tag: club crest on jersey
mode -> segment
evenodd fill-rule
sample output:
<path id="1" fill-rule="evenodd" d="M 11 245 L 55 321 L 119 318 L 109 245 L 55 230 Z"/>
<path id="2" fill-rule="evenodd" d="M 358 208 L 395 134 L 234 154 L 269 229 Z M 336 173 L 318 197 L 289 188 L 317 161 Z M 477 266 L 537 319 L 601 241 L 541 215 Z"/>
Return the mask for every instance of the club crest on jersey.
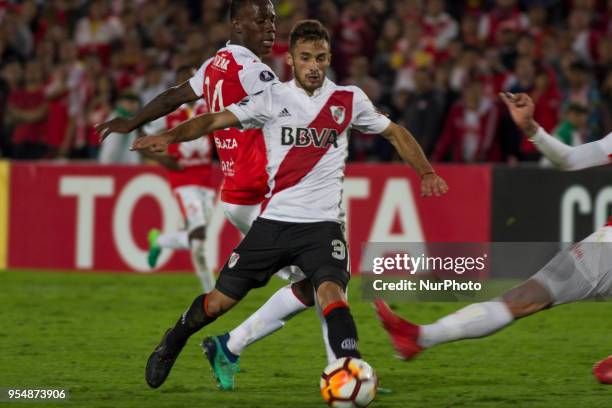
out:
<path id="1" fill-rule="evenodd" d="M 337 129 L 321 128 L 323 129 L 311 128 L 295 128 L 284 126 L 281 129 L 281 144 L 285 146 L 292 145 L 296 147 L 304 147 L 313 146 L 319 148 L 328 148 L 329 146 L 338 147 L 337 139 L 338 137 Z"/>
<path id="2" fill-rule="evenodd" d="M 228 261 L 228 266 L 229 268 L 233 268 L 235 266 L 238 261 L 240 257 L 238 253 L 234 252 L 233 251 Z"/>
<path id="3" fill-rule="evenodd" d="M 336 123 L 341 124 L 344 122 L 345 118 L 345 108 L 342 106 L 331 106 L 330 109 L 332 117 Z"/>

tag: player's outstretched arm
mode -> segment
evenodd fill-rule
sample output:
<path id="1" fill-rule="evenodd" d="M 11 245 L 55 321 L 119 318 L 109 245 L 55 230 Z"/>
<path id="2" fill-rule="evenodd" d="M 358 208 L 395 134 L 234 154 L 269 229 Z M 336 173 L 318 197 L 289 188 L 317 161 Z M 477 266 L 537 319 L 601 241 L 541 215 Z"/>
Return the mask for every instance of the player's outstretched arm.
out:
<path id="1" fill-rule="evenodd" d="M 612 134 L 598 141 L 584 144 L 577 146 L 569 146 L 564 144 L 556 138 L 548 134 L 541 126 L 534 136 L 530 138 L 531 142 L 535 145 L 538 150 L 561 170 L 574 171 L 594 167 L 606 165 L 610 163 L 612 159 Z"/>
<path id="2" fill-rule="evenodd" d="M 208 134 L 216 130 L 240 126 L 240 122 L 234 114 L 228 110 L 222 112 L 202 114 L 182 123 L 176 127 L 168 131 L 152 136 L 148 136 L 137 139 L 132 146 L 131 150 L 146 150 L 152 152 L 160 153 L 166 151 L 169 144 L 185 142 L 197 139 L 203 135 Z"/>
<path id="3" fill-rule="evenodd" d="M 513 94 L 507 93 L 500 93 L 500 97 L 508 108 L 514 122 L 527 136 L 540 152 L 559 168 L 563 170 L 576 170 L 610 164 L 610 154 L 612 154 L 612 136 L 610 135 L 599 141 L 573 147 L 565 144 L 549 134 L 535 121 L 533 116 L 535 106 L 533 100 L 525 93 Z"/>
<path id="4" fill-rule="evenodd" d="M 192 102 L 199 98 L 194 92 L 189 82 L 188 80 L 182 84 L 170 88 L 158 95 L 148 103 L 138 112 L 132 118 L 121 118 L 117 117 L 95 126 L 95 130 L 99 135 L 101 141 L 105 139 L 110 133 L 128 133 L 146 123 L 171 113 L 184 103 Z"/>
<path id="5" fill-rule="evenodd" d="M 389 140 L 399 154 L 401 158 L 411 165 L 421 178 L 421 192 L 423 196 L 440 196 L 444 194 L 448 191 L 448 187 L 445 181 L 436 174 L 417 141 L 407 129 L 392 122 L 382 134 L 382 136 Z"/>

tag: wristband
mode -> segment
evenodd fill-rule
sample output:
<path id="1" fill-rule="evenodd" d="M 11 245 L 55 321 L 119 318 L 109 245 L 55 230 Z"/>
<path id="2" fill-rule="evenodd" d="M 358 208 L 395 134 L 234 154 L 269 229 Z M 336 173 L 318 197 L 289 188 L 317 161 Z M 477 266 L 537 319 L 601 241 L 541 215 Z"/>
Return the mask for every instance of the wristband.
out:
<path id="1" fill-rule="evenodd" d="M 430 175 L 430 174 L 434 175 L 436 174 L 435 171 L 431 170 L 433 171 L 429 171 L 421 175 L 421 181 L 426 175 Z"/>

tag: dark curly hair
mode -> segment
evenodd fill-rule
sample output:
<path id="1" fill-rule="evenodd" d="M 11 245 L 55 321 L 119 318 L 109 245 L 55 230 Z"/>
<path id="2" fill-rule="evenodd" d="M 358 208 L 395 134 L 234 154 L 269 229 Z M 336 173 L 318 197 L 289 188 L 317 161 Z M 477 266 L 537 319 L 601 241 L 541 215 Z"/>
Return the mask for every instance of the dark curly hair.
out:
<path id="1" fill-rule="evenodd" d="M 329 45 L 330 41 L 330 36 L 328 31 L 320 21 L 310 19 L 308 20 L 302 20 L 296 23 L 290 34 L 290 49 L 294 49 L 294 48 L 298 41 L 318 41 L 325 40 Z"/>

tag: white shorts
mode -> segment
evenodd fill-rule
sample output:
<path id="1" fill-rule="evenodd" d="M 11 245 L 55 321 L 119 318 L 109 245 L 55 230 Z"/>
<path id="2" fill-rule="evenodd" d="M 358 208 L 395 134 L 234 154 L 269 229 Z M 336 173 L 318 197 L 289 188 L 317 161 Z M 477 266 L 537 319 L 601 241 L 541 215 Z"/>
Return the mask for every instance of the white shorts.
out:
<path id="1" fill-rule="evenodd" d="M 247 205 L 241 205 L 233 204 L 222 201 L 221 202 L 224 213 L 227 218 L 242 234 L 246 235 L 255 219 L 259 216 L 260 212 L 261 204 Z"/>
<path id="2" fill-rule="evenodd" d="M 179 201 L 184 218 L 186 222 L 186 228 L 189 233 L 200 227 L 206 226 L 209 222 L 214 204 L 215 192 L 211 189 L 199 186 L 191 185 L 174 188 L 174 191 Z"/>
<path id="3" fill-rule="evenodd" d="M 612 298 L 612 227 L 603 227 L 582 241 L 573 245 L 557 254 L 545 267 L 532 277 L 545 287 L 551 295 L 554 305 L 562 304 L 585 299 L 604 298 Z"/>
<path id="4" fill-rule="evenodd" d="M 252 224 L 259 215 L 261 211 L 261 204 L 249 205 L 241 205 L 233 204 L 221 201 L 221 204 L 226 217 L 242 234 L 246 235 Z M 292 283 L 298 282 L 304 279 L 305 277 L 304 273 L 296 266 L 290 266 L 283 268 L 276 273 L 277 276 Z"/>

